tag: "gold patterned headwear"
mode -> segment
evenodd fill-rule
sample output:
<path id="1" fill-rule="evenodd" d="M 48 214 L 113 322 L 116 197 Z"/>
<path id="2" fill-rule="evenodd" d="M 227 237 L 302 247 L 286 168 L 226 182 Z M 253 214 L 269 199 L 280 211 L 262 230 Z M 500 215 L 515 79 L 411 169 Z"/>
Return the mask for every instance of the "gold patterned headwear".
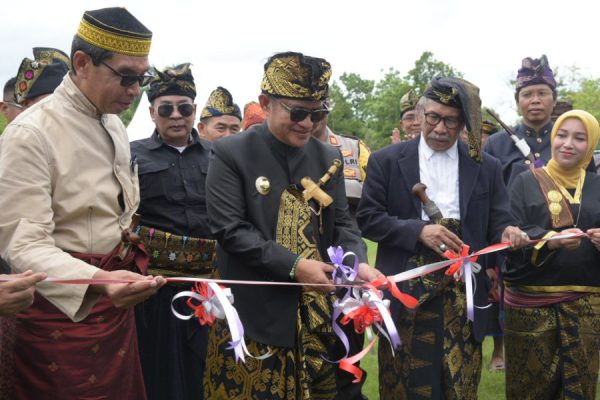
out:
<path id="1" fill-rule="evenodd" d="M 124 8 L 116 7 L 87 11 L 83 15 L 76 35 L 91 45 L 112 52 L 125 55 L 142 57 L 148 55 L 150 50 L 152 34 L 143 24 Z"/>
<path id="2" fill-rule="evenodd" d="M 408 111 L 414 110 L 416 106 L 419 99 L 419 98 L 416 93 L 413 89 L 411 89 L 401 97 L 400 102 L 400 116 L 402 117 L 403 114 Z"/>
<path id="3" fill-rule="evenodd" d="M 154 68 L 154 76 L 150 82 L 147 92 L 148 101 L 151 102 L 158 97 L 172 95 L 186 96 L 194 100 L 196 96 L 196 87 L 189 63 L 185 63 L 176 66 L 167 68 L 163 71 Z"/>
<path id="4" fill-rule="evenodd" d="M 491 135 L 499 131 L 496 125 L 492 122 L 488 120 L 483 120 L 481 129 L 481 133 L 484 134 Z"/>
<path id="5" fill-rule="evenodd" d="M 328 83 L 332 73 L 330 63 L 323 59 L 306 56 L 300 53 L 290 52 L 274 54 L 266 63 L 264 67 L 264 76 L 261 85 L 262 92 L 268 94 L 279 97 L 304 100 L 321 101 L 327 99 L 329 87 Z"/>
<path id="6" fill-rule="evenodd" d="M 233 102 L 232 96 L 228 90 L 220 86 L 211 93 L 207 102 L 200 115 L 200 119 L 209 118 L 224 115 L 231 115 L 237 117 L 241 122 L 242 118 L 239 106 Z"/>
<path id="7" fill-rule="evenodd" d="M 481 104 L 481 100 L 479 96 L 479 88 L 471 83 L 461 78 L 451 77 L 434 77 L 424 92 L 423 96 L 444 105 L 451 107 L 460 109 L 462 118 L 468 132 L 469 156 L 480 163 L 482 159 L 481 150 L 481 129 L 482 125 Z"/>
<path id="8" fill-rule="evenodd" d="M 17 73 L 17 80 L 15 84 L 15 99 L 20 105 L 24 100 L 33 99 L 39 96 L 52 93 L 58 87 L 69 70 L 70 60 L 66 54 L 58 49 L 37 47 L 33 49 L 34 59 L 24 58 Z"/>

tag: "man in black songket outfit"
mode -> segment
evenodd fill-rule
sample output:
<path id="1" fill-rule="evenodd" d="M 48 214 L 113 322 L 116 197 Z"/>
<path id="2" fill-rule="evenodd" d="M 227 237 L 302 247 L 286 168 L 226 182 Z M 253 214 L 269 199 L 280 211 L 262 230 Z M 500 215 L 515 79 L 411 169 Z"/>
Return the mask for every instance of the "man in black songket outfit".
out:
<path id="1" fill-rule="evenodd" d="M 556 81 L 546 56 L 542 55 L 539 59 L 533 59 L 529 57 L 523 59 L 521 67 L 517 72 L 516 83 L 515 99 L 522 121 L 513 129 L 519 139 L 523 139 L 528 146 L 534 159 L 536 167 L 545 165 L 551 157 L 550 142 L 550 135 L 553 125 L 552 113 L 557 101 Z M 508 187 L 519 174 L 529 169 L 532 160 L 527 158 L 517 147 L 506 131 L 502 130 L 490 138 L 484 148 L 486 152 L 499 159 L 502 164 L 503 178 Z M 588 168 L 589 171 L 595 171 L 593 160 Z"/>
<path id="2" fill-rule="evenodd" d="M 340 358 L 339 343 L 332 329 L 331 316 L 333 296 L 327 294 L 333 287 L 311 287 L 312 284 L 329 284 L 333 266 L 326 264 L 328 246 L 337 245 L 356 254 L 360 262 L 359 279 L 372 280 L 381 274 L 366 264 L 366 249 L 358 231 L 353 228 L 349 217 L 340 151 L 311 137 L 313 125 L 325 117 L 330 65 L 326 60 L 292 52 L 274 54 L 266 63 L 259 101 L 267 115 L 265 124 L 256 125 L 242 133 L 221 139 L 213 144 L 207 183 L 207 205 L 211 230 L 218 243 L 219 272 L 223 278 L 234 279 L 301 283 L 306 286 L 232 286 L 236 307 L 245 330 L 246 342 L 251 353 L 258 356 L 271 351 L 273 355 L 263 360 L 249 358 L 244 362 L 237 362 L 229 345 L 231 338 L 226 324 L 219 320 L 210 330 L 204 397 L 224 399 L 317 399 L 344 398 L 342 385 L 344 371 L 336 373 L 337 366 L 322 360 Z"/>
<path id="3" fill-rule="evenodd" d="M 480 151 L 481 105 L 477 87 L 460 78 L 434 78 L 418 103 L 422 130 L 419 139 L 391 145 L 371 155 L 367 171 L 367 177 L 357 215 L 358 223 L 365 237 L 378 243 L 377 266 L 387 276 L 443 259 L 442 255 L 447 249 L 459 254 L 464 243 L 469 245 L 472 252 L 496 242 L 509 240 L 514 248 L 527 243 L 518 228 L 514 228 L 506 190 L 502 180 L 500 162 Z M 401 290 L 414 296 L 420 302 L 415 311 L 404 310 L 398 302 L 391 301 L 392 314 L 400 333 L 403 345 L 394 356 L 388 346 L 379 346 L 380 394 L 382 399 L 475 399 L 481 371 L 481 342 L 484 337 L 487 316 L 484 310 L 474 309 L 474 322 L 468 321 L 464 282 L 447 277 L 442 270 L 400 284 Z M 490 282 L 484 270 L 475 272 L 476 289 L 473 302 L 477 306 L 486 306 Z M 437 214 L 429 211 L 411 191 L 416 183 L 426 184 L 426 193 L 439 209 Z M 469 137 L 468 144 L 456 139 L 466 125 Z"/>
<path id="4" fill-rule="evenodd" d="M 156 127 L 151 137 L 130 143 L 134 169 L 137 162 L 141 199 L 138 211 L 141 215 L 140 235 L 144 241 L 152 258 L 148 273 L 166 276 L 187 276 L 210 277 L 213 270 L 215 243 L 210 237 L 206 212 L 205 182 L 208 166 L 210 143 L 200 138 L 194 127 L 196 108 L 194 103 L 196 88 L 189 64 L 183 64 L 163 71 L 156 71 L 147 93 L 150 105 L 150 115 Z M 172 315 L 170 303 L 174 295 L 183 290 L 190 290 L 189 285 L 169 285 L 160 289 L 158 294 L 137 307 L 136 314 L 140 353 L 148 399 L 167 399 L 172 400 L 199 399 L 203 397 L 202 380 L 208 333 L 207 327 L 201 326 L 195 318 L 188 321 L 179 320 Z M 189 310 L 182 310 L 185 303 L 181 301 L 175 305 L 181 314 L 190 314 Z"/>

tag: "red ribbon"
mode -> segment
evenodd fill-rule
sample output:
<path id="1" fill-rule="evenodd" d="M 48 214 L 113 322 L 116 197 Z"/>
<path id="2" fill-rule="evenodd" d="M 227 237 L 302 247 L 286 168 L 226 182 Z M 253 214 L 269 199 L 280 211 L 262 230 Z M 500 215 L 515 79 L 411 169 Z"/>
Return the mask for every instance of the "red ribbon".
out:
<path id="1" fill-rule="evenodd" d="M 340 321 L 343 325 L 347 325 L 351 320 L 353 321 L 354 329 L 357 333 L 361 334 L 364 333 L 365 329 L 370 326 L 377 322 L 379 323 L 383 323 L 383 319 L 379 311 L 379 310 L 365 306 L 362 306 L 345 315 Z"/>
<path id="2" fill-rule="evenodd" d="M 449 259 L 459 259 L 450 266 L 449 266 L 445 273 L 448 276 L 453 276 L 459 269 L 463 264 L 464 259 L 469 256 L 469 252 L 470 246 L 468 245 L 463 245 L 461 249 L 460 255 L 457 254 L 450 250 L 446 250 L 444 253 L 444 256 Z M 479 256 L 475 255 L 469 258 L 472 260 L 470 261 L 475 262 Z"/>
<path id="3" fill-rule="evenodd" d="M 200 324 L 203 325 L 208 324 L 206 325 L 212 326 L 216 320 L 215 316 L 207 312 L 202 302 L 198 305 L 194 304 L 192 298 L 188 298 L 187 302 L 186 302 L 189 307 L 194 310 L 194 315 L 197 317 Z M 198 294 L 207 300 L 209 299 L 209 290 L 208 286 L 206 282 L 196 282 L 193 287 L 192 291 Z"/>
<path id="4" fill-rule="evenodd" d="M 408 308 L 413 309 L 417 306 L 418 300 L 411 296 L 402 292 L 397 286 L 395 281 L 391 277 L 383 276 L 366 285 L 364 285 L 372 289 L 377 293 L 378 292 L 376 288 L 384 286 L 389 290 L 393 297 L 399 300 L 404 306 Z"/>
<path id="5" fill-rule="evenodd" d="M 347 372 L 352 374 L 356 378 L 351 382 L 358 383 L 362 380 L 363 372 L 360 368 L 352 365 L 364 357 L 371 349 L 375 343 L 377 337 L 374 337 L 368 345 L 359 353 L 351 357 L 346 358 L 340 361 L 339 368 Z"/>

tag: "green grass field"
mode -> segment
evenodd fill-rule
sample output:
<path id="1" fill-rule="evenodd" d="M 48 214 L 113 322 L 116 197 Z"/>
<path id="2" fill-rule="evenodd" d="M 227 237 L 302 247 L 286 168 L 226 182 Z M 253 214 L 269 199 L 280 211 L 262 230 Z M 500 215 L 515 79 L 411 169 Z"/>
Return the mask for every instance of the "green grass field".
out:
<path id="1" fill-rule="evenodd" d="M 493 338 L 487 337 L 483 344 L 483 350 L 482 373 L 480 383 L 478 390 L 478 399 L 483 400 L 505 399 L 505 375 L 503 371 L 493 371 L 489 369 L 490 360 L 493 349 Z M 367 371 L 367 379 L 363 388 L 363 394 L 367 396 L 369 400 L 374 400 L 379 399 L 378 384 L 377 351 L 375 346 L 371 351 L 361 362 L 361 367 Z M 365 239 L 367 244 L 369 261 L 371 265 L 375 265 L 376 251 L 376 244 Z M 596 400 L 600 400 L 600 385 L 598 385 L 597 390 Z M 381 345 L 389 345 L 385 339 L 378 339 L 383 340 Z"/>

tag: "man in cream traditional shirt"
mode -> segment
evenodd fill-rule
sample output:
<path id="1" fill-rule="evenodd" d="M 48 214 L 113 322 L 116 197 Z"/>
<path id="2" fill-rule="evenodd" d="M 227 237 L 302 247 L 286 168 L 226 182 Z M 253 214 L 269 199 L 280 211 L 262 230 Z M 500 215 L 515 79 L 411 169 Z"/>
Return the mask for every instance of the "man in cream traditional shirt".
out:
<path id="1" fill-rule="evenodd" d="M 464 245 L 469 245 L 472 252 L 494 243 L 507 240 L 515 249 L 527 243 L 526 237 L 513 223 L 499 161 L 480 152 L 481 106 L 477 87 L 466 81 L 456 78 L 434 78 L 419 103 L 421 133 L 418 139 L 391 145 L 371 155 L 357 217 L 363 236 L 378 243 L 376 266 L 389 276 L 423 265 L 442 260 L 447 249 L 459 254 Z M 484 336 L 487 314 L 476 308 L 472 319 L 467 311 L 465 283 L 439 271 L 423 277 L 400 283 L 401 290 L 420 300 L 416 310 L 405 310 L 396 300 L 391 302 L 392 315 L 400 333 L 403 345 L 394 356 L 389 346 L 379 346 L 380 395 L 381 399 L 475 399 L 481 371 L 481 342 Z M 490 283 L 485 271 L 477 270 L 473 278 L 477 285 L 473 298 L 475 306 L 486 306 Z M 427 185 L 426 193 L 439 207 L 442 218 L 424 207 L 411 190 L 417 182 Z M 468 145 L 456 139 L 464 126 L 469 133 Z"/>
<path id="2" fill-rule="evenodd" d="M 21 114 L 6 130 L 0 139 L 0 254 L 17 273 L 29 269 L 59 278 L 127 279 L 135 282 L 97 285 L 64 285 L 48 283 L 39 284 L 34 304 L 18 315 L 15 349 L 14 398 L 36 398 L 42 394 L 56 398 L 109 398 L 146 399 L 139 362 L 132 306 L 153 294 L 165 282 L 163 278 L 144 277 L 132 271 L 136 265 L 143 269 L 144 254 L 134 246 L 127 253 L 121 243 L 122 231 L 128 228 L 139 203 L 139 189 L 135 165 L 131 161 L 128 139 L 124 126 L 116 115 L 128 108 L 148 80 L 148 55 L 152 33 L 124 8 L 109 8 L 85 12 L 72 44 L 70 72 L 53 94 Z"/>

